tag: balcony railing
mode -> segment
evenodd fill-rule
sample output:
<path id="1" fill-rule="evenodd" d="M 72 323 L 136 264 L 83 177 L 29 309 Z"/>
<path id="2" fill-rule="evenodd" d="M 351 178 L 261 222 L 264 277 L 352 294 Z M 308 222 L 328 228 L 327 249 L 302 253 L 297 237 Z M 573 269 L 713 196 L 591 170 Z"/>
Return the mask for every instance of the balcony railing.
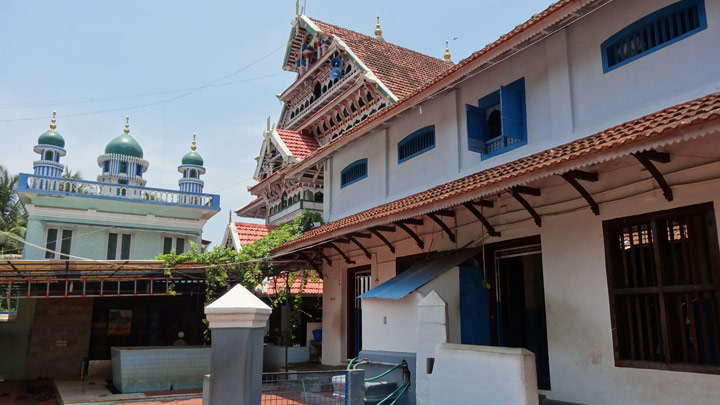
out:
<path id="1" fill-rule="evenodd" d="M 268 221 L 269 223 L 273 223 L 278 220 L 287 216 L 299 210 L 322 212 L 323 210 L 323 203 L 321 202 L 306 200 L 299 200 L 298 202 L 292 203 L 269 216 Z"/>
<path id="2" fill-rule="evenodd" d="M 51 194 L 120 200 L 139 200 L 147 203 L 199 207 L 214 210 L 219 210 L 219 195 L 188 193 L 174 190 L 160 189 L 90 181 L 42 176 L 24 173 L 20 173 L 17 192 L 38 192 Z"/>

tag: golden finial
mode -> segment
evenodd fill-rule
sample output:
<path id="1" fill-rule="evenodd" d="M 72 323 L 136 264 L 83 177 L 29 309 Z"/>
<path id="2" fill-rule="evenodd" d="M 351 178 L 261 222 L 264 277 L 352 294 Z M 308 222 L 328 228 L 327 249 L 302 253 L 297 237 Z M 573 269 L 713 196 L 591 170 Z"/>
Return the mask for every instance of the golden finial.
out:
<path id="1" fill-rule="evenodd" d="M 50 127 L 50 129 L 54 131 L 56 128 L 56 111 L 53 111 L 52 116 Z"/>
<path id="2" fill-rule="evenodd" d="M 451 61 L 451 54 L 449 48 L 449 41 L 446 40 L 446 49 L 444 55 L 444 59 L 447 61 Z"/>
<path id="3" fill-rule="evenodd" d="M 374 33 L 377 39 L 383 39 L 382 35 L 382 31 L 379 20 L 379 18 L 381 17 L 377 16 L 377 22 L 376 27 Z"/>
<path id="4" fill-rule="evenodd" d="M 129 116 L 130 115 L 126 116 L 126 122 L 124 132 L 125 134 L 129 134 L 130 130 L 129 129 Z"/>
<path id="5" fill-rule="evenodd" d="M 196 151 L 196 133 L 193 134 L 193 139 L 191 149 L 192 152 Z"/>

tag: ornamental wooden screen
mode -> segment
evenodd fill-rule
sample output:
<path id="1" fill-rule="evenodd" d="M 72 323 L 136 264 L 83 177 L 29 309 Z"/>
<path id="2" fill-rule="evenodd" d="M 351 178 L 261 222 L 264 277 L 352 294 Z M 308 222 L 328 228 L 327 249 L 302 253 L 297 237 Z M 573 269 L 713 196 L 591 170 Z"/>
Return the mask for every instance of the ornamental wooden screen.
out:
<path id="1" fill-rule="evenodd" d="M 720 373 L 720 283 L 718 241 L 712 204 L 702 204 L 683 208 L 604 222 L 608 284 L 616 365 L 686 371 Z"/>

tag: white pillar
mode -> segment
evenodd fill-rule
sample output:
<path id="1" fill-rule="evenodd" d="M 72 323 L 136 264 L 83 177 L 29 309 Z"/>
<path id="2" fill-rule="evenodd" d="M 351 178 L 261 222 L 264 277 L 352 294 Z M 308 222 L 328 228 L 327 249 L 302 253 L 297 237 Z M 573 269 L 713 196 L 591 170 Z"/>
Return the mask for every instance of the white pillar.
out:
<path id="1" fill-rule="evenodd" d="M 435 355 L 435 351 L 439 344 L 447 342 L 447 304 L 433 289 L 418 305 L 418 320 L 417 343 L 416 366 L 416 402 L 418 405 L 429 404 L 431 370 L 429 368 L 433 366 Z"/>
<path id="2" fill-rule="evenodd" d="M 249 291 L 240 285 L 236 286 L 204 309 L 212 335 L 210 398 L 211 404 L 221 405 L 234 403 L 252 405 L 261 405 L 261 395 L 264 329 L 271 312 L 271 308 Z"/>

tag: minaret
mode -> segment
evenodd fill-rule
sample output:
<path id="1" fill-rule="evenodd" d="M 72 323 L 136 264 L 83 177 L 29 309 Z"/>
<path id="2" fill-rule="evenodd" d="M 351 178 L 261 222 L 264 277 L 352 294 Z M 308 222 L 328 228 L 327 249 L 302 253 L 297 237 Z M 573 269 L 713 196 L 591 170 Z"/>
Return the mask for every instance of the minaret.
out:
<path id="1" fill-rule="evenodd" d="M 34 151 L 40 155 L 40 160 L 33 162 L 34 174 L 40 176 L 57 177 L 61 177 L 65 166 L 59 162 L 60 157 L 65 156 L 67 151 L 64 149 L 65 143 L 63 138 L 56 130 L 56 112 L 53 111 L 49 130 L 40 135 L 38 139 L 38 144 L 34 147 Z"/>
<path id="2" fill-rule="evenodd" d="M 204 183 L 199 176 L 205 174 L 206 170 L 203 166 L 204 162 L 200 154 L 196 152 L 196 134 L 193 134 L 193 139 L 191 149 L 191 151 L 184 155 L 182 159 L 181 164 L 178 168 L 178 172 L 182 173 L 182 178 L 178 181 L 180 191 L 188 193 L 201 194 L 203 190 Z"/>
<path id="3" fill-rule="evenodd" d="M 97 178 L 98 182 L 136 186 L 142 187 L 146 185 L 146 180 L 142 178 L 144 172 L 146 172 L 149 165 L 148 161 L 143 159 L 143 150 L 136 140 L 130 135 L 129 122 L 129 116 L 126 116 L 126 120 L 124 133 L 110 141 L 105 148 L 105 153 L 99 156 L 97 161 L 103 172 Z"/>

